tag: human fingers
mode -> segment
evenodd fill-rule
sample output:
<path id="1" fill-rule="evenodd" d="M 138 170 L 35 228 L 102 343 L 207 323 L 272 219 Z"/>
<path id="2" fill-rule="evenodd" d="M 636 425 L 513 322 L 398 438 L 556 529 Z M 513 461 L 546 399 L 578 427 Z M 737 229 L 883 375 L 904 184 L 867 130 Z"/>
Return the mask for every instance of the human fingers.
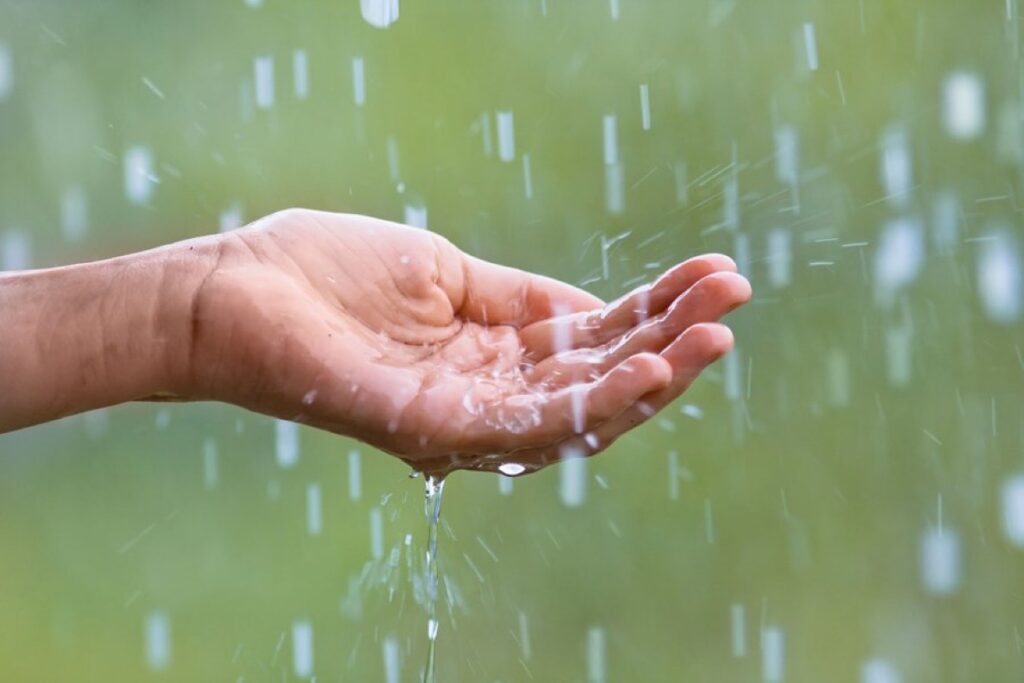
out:
<path id="1" fill-rule="evenodd" d="M 716 321 L 750 299 L 751 289 L 749 282 L 741 275 L 728 271 L 719 271 L 704 277 L 678 297 L 664 312 L 644 322 L 608 344 L 592 349 L 581 349 L 549 356 L 532 369 L 529 374 L 531 381 L 548 383 L 555 386 L 575 381 L 583 381 L 603 373 L 630 356 L 643 352 L 659 353 L 685 330 L 695 324 Z"/>
<path id="2" fill-rule="evenodd" d="M 489 454 L 502 453 L 552 444 L 574 434 L 580 434 L 592 430 L 630 408 L 642 397 L 666 388 L 672 380 L 672 370 L 668 362 L 656 354 L 639 354 L 625 360 L 594 381 L 572 385 L 553 392 L 522 393 L 497 400 L 482 407 L 472 422 L 462 427 L 458 436 L 463 450 Z"/>
<path id="3" fill-rule="evenodd" d="M 507 460 L 487 460 L 474 469 L 494 471 L 505 461 L 523 465 L 525 472 L 534 471 L 567 456 L 591 456 L 607 448 L 625 433 L 649 419 L 685 391 L 706 367 L 725 355 L 733 346 L 733 335 L 726 326 L 718 323 L 700 323 L 689 328 L 659 355 L 672 366 L 672 378 L 666 386 L 642 397 L 617 415 L 582 434 L 572 435 L 560 442 L 537 448 L 527 449 L 512 453 Z"/>
<path id="4" fill-rule="evenodd" d="M 463 255 L 464 297 L 459 313 L 470 320 L 486 325 L 510 325 L 521 328 L 558 315 L 572 314 L 601 308 L 605 304 L 601 299 L 567 283 L 548 277 L 492 263 L 467 255 Z"/>
<path id="5" fill-rule="evenodd" d="M 732 259 L 720 254 L 708 254 L 692 258 L 668 270 L 652 283 L 637 288 L 628 294 L 600 309 L 541 320 L 520 330 L 520 335 L 529 359 L 538 362 L 553 354 L 571 349 L 598 346 L 609 342 L 651 317 L 662 312 L 680 295 L 704 277 L 716 272 L 735 272 L 736 266 Z"/>

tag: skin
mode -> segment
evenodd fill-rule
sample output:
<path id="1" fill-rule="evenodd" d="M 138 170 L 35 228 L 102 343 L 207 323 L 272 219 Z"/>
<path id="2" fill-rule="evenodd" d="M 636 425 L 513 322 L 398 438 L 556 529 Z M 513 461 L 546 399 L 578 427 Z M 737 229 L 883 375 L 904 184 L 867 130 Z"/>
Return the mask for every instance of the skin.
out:
<path id="1" fill-rule="evenodd" d="M 421 471 L 441 477 L 456 469 L 496 471 L 501 464 L 515 463 L 532 472 L 569 455 L 593 456 L 683 393 L 702 370 L 732 348 L 732 333 L 717 320 L 749 300 L 752 290 L 729 257 L 713 254 L 695 257 L 666 271 L 656 280 L 609 304 L 563 282 L 475 259 L 434 233 L 367 217 L 294 209 L 273 214 L 243 229 L 106 261 L 46 270 L 1 274 L 0 374 L 9 390 L 0 393 L 0 431 L 8 431 L 92 409 L 133 400 L 215 400 L 357 438 L 394 455 Z"/>

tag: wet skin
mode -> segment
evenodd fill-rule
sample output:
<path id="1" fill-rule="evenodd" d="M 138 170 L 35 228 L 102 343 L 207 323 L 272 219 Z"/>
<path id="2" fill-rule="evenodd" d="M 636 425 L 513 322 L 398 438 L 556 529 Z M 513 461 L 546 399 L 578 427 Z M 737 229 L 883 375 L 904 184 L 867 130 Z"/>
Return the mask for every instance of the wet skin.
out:
<path id="1" fill-rule="evenodd" d="M 713 254 L 692 258 L 610 304 L 563 282 L 475 259 L 435 233 L 367 217 L 294 209 L 270 215 L 243 229 L 92 264 L 0 275 L 0 297 L 11 322 L 0 336 L 9 352 L 0 362 L 0 370 L 26 388 L 18 397 L 0 398 L 0 432 L 89 409 L 137 399 L 215 400 L 357 438 L 400 458 L 419 471 L 441 476 L 457 469 L 496 471 L 501 464 L 515 463 L 532 472 L 564 456 L 596 454 L 680 395 L 703 370 L 732 348 L 732 334 L 718 319 L 750 299 L 751 289 L 729 257 Z"/>

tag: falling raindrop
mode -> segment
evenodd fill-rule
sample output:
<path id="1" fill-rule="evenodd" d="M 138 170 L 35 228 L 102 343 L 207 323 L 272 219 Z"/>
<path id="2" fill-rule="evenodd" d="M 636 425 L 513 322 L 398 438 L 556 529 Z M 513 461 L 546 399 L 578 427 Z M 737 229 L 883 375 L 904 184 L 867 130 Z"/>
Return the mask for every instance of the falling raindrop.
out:
<path id="1" fill-rule="evenodd" d="M 385 683 L 399 683 L 400 677 L 400 671 L 399 646 L 397 640 L 393 637 L 388 637 L 383 641 L 382 648 L 384 668 L 384 677 Z"/>
<path id="2" fill-rule="evenodd" d="M 1021 275 L 1020 254 L 1017 243 L 1009 229 L 1003 229 L 992 234 L 991 238 L 980 242 L 977 269 L 978 292 L 986 313 L 993 321 L 1007 325 L 1014 323 L 1021 317 L 1024 280 Z"/>
<path id="3" fill-rule="evenodd" d="M 527 199 L 533 199 L 533 185 L 529 154 L 524 154 L 522 157 L 524 188 L 524 194 Z"/>
<path id="4" fill-rule="evenodd" d="M 320 485 L 316 483 L 311 483 L 307 485 L 306 494 L 307 532 L 312 536 L 320 535 L 322 528 L 321 492 Z"/>
<path id="5" fill-rule="evenodd" d="M 364 61 L 362 57 L 354 57 L 352 61 L 353 96 L 355 105 L 361 107 L 366 103 L 366 92 L 364 66 Z"/>
<path id="6" fill-rule="evenodd" d="M 587 462 L 584 451 L 578 447 L 567 445 L 561 448 L 559 469 L 560 475 L 560 497 L 563 504 L 567 507 L 574 508 L 582 505 L 586 496 Z"/>
<path id="7" fill-rule="evenodd" d="M 220 232 L 227 232 L 238 228 L 242 226 L 244 222 L 241 206 L 237 201 L 220 213 L 219 217 L 218 228 Z"/>
<path id="8" fill-rule="evenodd" d="M 348 488 L 350 501 L 360 501 L 362 491 L 361 480 L 361 457 L 359 452 L 355 450 L 351 450 L 348 454 Z"/>
<path id="9" fill-rule="evenodd" d="M 767 235 L 767 256 L 766 260 L 769 281 L 774 288 L 779 289 L 790 285 L 792 255 L 791 248 L 791 233 L 783 228 L 774 228 Z"/>
<path id="10" fill-rule="evenodd" d="M 217 487 L 218 481 L 218 453 L 216 443 L 212 438 L 206 438 L 203 443 L 203 473 L 204 485 L 207 490 L 211 490 Z"/>
<path id="11" fill-rule="evenodd" d="M 426 205 L 421 204 L 407 204 L 404 208 L 404 221 L 406 225 L 425 229 L 428 227 L 427 216 L 428 214 Z"/>
<path id="12" fill-rule="evenodd" d="M 762 631 L 761 640 L 762 664 L 762 676 L 764 683 L 781 683 L 784 679 L 784 655 L 785 639 L 783 631 L 776 627 L 767 627 Z"/>
<path id="13" fill-rule="evenodd" d="M 1017 474 L 1007 480 L 1003 485 L 1001 493 L 1003 528 L 1007 539 L 1015 546 L 1024 547 L 1024 474 Z"/>
<path id="14" fill-rule="evenodd" d="M 299 432 L 297 423 L 278 419 L 275 423 L 275 452 L 278 465 L 284 469 L 290 468 L 297 463 L 299 456 Z"/>
<path id="15" fill-rule="evenodd" d="M 884 304 L 891 304 L 897 294 L 916 279 L 924 260 L 923 236 L 920 224 L 916 221 L 908 219 L 899 219 L 889 223 L 882 232 L 875 256 L 875 281 L 878 300 Z"/>
<path id="16" fill-rule="evenodd" d="M 515 140 L 513 111 L 496 111 L 496 122 L 498 142 L 498 155 L 500 160 L 504 162 L 512 162 L 515 158 Z"/>
<path id="17" fill-rule="evenodd" d="M 984 88 L 980 79 L 975 74 L 961 71 L 951 74 L 945 81 L 943 95 L 943 115 L 945 127 L 952 137 L 962 140 L 971 140 L 977 137 L 983 132 L 985 125 L 985 113 Z"/>
<path id="18" fill-rule="evenodd" d="M 893 125 L 884 132 L 881 142 L 881 176 L 886 199 L 891 203 L 897 206 L 904 206 L 908 203 L 912 184 L 912 165 L 906 131 L 901 127 Z"/>
<path id="19" fill-rule="evenodd" d="M 123 161 L 125 195 L 131 201 L 137 204 L 144 204 L 150 199 L 154 185 L 157 180 L 154 174 L 152 154 L 148 148 L 140 146 L 130 147 L 125 153 Z"/>
<path id="20" fill-rule="evenodd" d="M 587 677 L 588 683 L 604 683 L 606 679 L 606 640 L 605 629 L 598 627 L 592 627 L 588 630 L 587 641 Z"/>
<path id="21" fill-rule="evenodd" d="M 861 670 L 860 683 L 901 683 L 902 680 L 897 670 L 888 662 L 882 659 L 872 659 L 865 662 L 862 666 Z"/>
<path id="22" fill-rule="evenodd" d="M 369 24 L 375 28 L 386 29 L 399 19 L 399 0 L 360 0 L 360 8 L 363 19 Z"/>
<path id="23" fill-rule="evenodd" d="M 145 651 L 147 665 L 154 671 L 159 671 L 167 668 L 171 659 L 171 629 L 168 614 L 161 610 L 155 610 L 146 615 L 144 629 Z"/>
<path id="24" fill-rule="evenodd" d="M 64 237 L 71 242 L 79 242 L 85 235 L 88 228 L 88 206 L 86 194 L 80 185 L 74 185 L 69 187 L 62 193 L 60 201 L 61 226 Z"/>
<path id="25" fill-rule="evenodd" d="M 383 534 L 383 518 L 380 508 L 375 507 L 370 510 L 370 539 L 371 555 L 374 560 L 379 560 L 383 558 L 384 551 Z"/>
<path id="26" fill-rule="evenodd" d="M 25 270 L 32 267 L 32 247 L 29 235 L 22 230 L 12 229 L 4 232 L 0 241 L 0 270 L 9 271 Z"/>
<path id="27" fill-rule="evenodd" d="M 314 666 L 313 653 L 313 631 L 312 622 L 301 620 L 292 623 L 292 637 L 293 671 L 298 678 L 308 678 L 312 675 Z"/>
<path id="28" fill-rule="evenodd" d="M 920 558 L 922 583 L 929 592 L 938 595 L 947 595 L 956 591 L 960 580 L 960 547 L 958 535 L 948 529 L 931 528 L 927 530 L 921 540 Z"/>
<path id="29" fill-rule="evenodd" d="M 810 22 L 803 23 L 803 35 L 807 65 L 810 71 L 818 71 L 818 52 L 815 25 Z"/>
<path id="30" fill-rule="evenodd" d="M 308 63 L 308 56 L 306 50 L 298 49 L 293 52 L 293 76 L 295 96 L 299 99 L 307 99 L 309 92 Z"/>
<path id="31" fill-rule="evenodd" d="M 0 41 L 0 101 L 6 100 L 13 88 L 14 80 L 14 75 L 13 60 L 9 49 L 6 43 Z"/>
<path id="32" fill-rule="evenodd" d="M 651 111 L 649 85 L 645 83 L 640 85 L 641 119 L 641 123 L 642 129 L 646 131 L 651 129 Z"/>
<path id="33" fill-rule="evenodd" d="M 746 624 L 745 609 L 742 604 L 733 604 L 730 609 L 731 639 L 731 646 L 732 656 L 736 658 L 742 658 L 746 656 Z"/>
<path id="34" fill-rule="evenodd" d="M 274 82 L 274 70 L 273 57 L 267 55 L 254 58 L 254 72 L 255 98 L 256 106 L 261 109 L 267 109 L 273 106 L 275 97 Z"/>

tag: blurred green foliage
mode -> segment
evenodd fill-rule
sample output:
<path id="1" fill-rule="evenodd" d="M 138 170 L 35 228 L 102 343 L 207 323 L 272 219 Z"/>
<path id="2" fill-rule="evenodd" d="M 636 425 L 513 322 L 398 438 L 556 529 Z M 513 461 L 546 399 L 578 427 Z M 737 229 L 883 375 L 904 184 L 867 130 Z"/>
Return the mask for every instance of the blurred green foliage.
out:
<path id="1" fill-rule="evenodd" d="M 217 230 L 224 213 L 250 219 L 293 205 L 405 219 L 405 207 L 426 207 L 429 226 L 476 255 L 570 280 L 610 298 L 691 254 L 712 250 L 734 254 L 755 285 L 756 301 L 732 318 L 739 348 L 676 404 L 590 463 L 586 505 L 568 510 L 558 501 L 559 468 L 514 481 L 512 495 L 500 495 L 496 477 L 458 472 L 447 484 L 440 558 L 451 602 L 443 608 L 438 654 L 441 681 L 586 681 L 589 629 L 603 628 L 608 681 L 751 681 L 765 677 L 760 630 L 781 629 L 786 681 L 860 680 L 867 661 L 882 660 L 907 681 L 1018 681 L 1024 671 L 1024 558 L 1002 532 L 1001 486 L 1022 467 L 1024 361 L 1020 320 L 989 321 L 977 290 L 980 250 L 994 230 L 1007 236 L 1019 263 L 1023 102 L 1018 2 L 771 0 L 402 2 L 400 20 L 382 31 L 363 21 L 358 0 L 176 2 L 6 0 L 0 6 L 0 43 L 11 64 L 0 106 L 0 244 L 42 266 L 117 254 Z M 400 463 L 348 440 L 303 429 L 298 465 L 282 470 L 275 461 L 274 421 L 221 405 L 131 405 L 0 437 L 0 679 L 6 681 L 293 680 L 292 624 L 312 623 L 316 680 L 384 680 L 383 642 L 398 642 L 402 680 L 417 680 L 425 655 L 425 618 L 405 564 L 422 552 L 422 487 Z M 923 230 L 923 264 L 886 305 L 877 294 L 883 234 L 892 219 Z M 944 126 L 943 83 L 959 69 L 981 80 L 984 131 L 964 142 Z M 958 543 L 956 582 L 944 595 L 925 589 L 922 538 L 939 528 Z M 141 206 L 125 197 L 124 154 L 137 145 L 151 150 L 155 187 Z M 609 212 L 602 133 L 606 115 L 615 116 L 624 210 Z M 900 197 L 887 192 L 885 159 L 894 144 L 908 150 L 911 178 Z M 144 625 L 156 613 L 169 625 L 170 656 L 155 671 Z M 496 111 L 513 111 L 515 160 L 498 160 Z M 254 59 L 273 59 L 273 106 L 257 107 Z M 307 486 L 322 489 L 322 533 L 307 531 Z M 371 510 L 383 514 L 384 559 L 371 559 Z M 361 453 L 362 496 L 349 497 L 349 451 Z M 307 55 L 309 96 L 296 96 L 294 51 Z M 779 165 L 781 137 L 797 140 L 792 178 Z M 355 58 L 364 60 L 365 103 L 357 107 L 353 91 Z M 216 483 L 204 482 L 204 448 L 216 450 Z M 730 629 L 736 607 L 744 614 L 742 657 Z M 68 192 L 85 195 L 85 211 L 68 218 Z M 650 130 L 643 129 L 640 85 L 649 92 Z M 88 225 L 79 237 L 67 225 L 77 216 Z"/>

